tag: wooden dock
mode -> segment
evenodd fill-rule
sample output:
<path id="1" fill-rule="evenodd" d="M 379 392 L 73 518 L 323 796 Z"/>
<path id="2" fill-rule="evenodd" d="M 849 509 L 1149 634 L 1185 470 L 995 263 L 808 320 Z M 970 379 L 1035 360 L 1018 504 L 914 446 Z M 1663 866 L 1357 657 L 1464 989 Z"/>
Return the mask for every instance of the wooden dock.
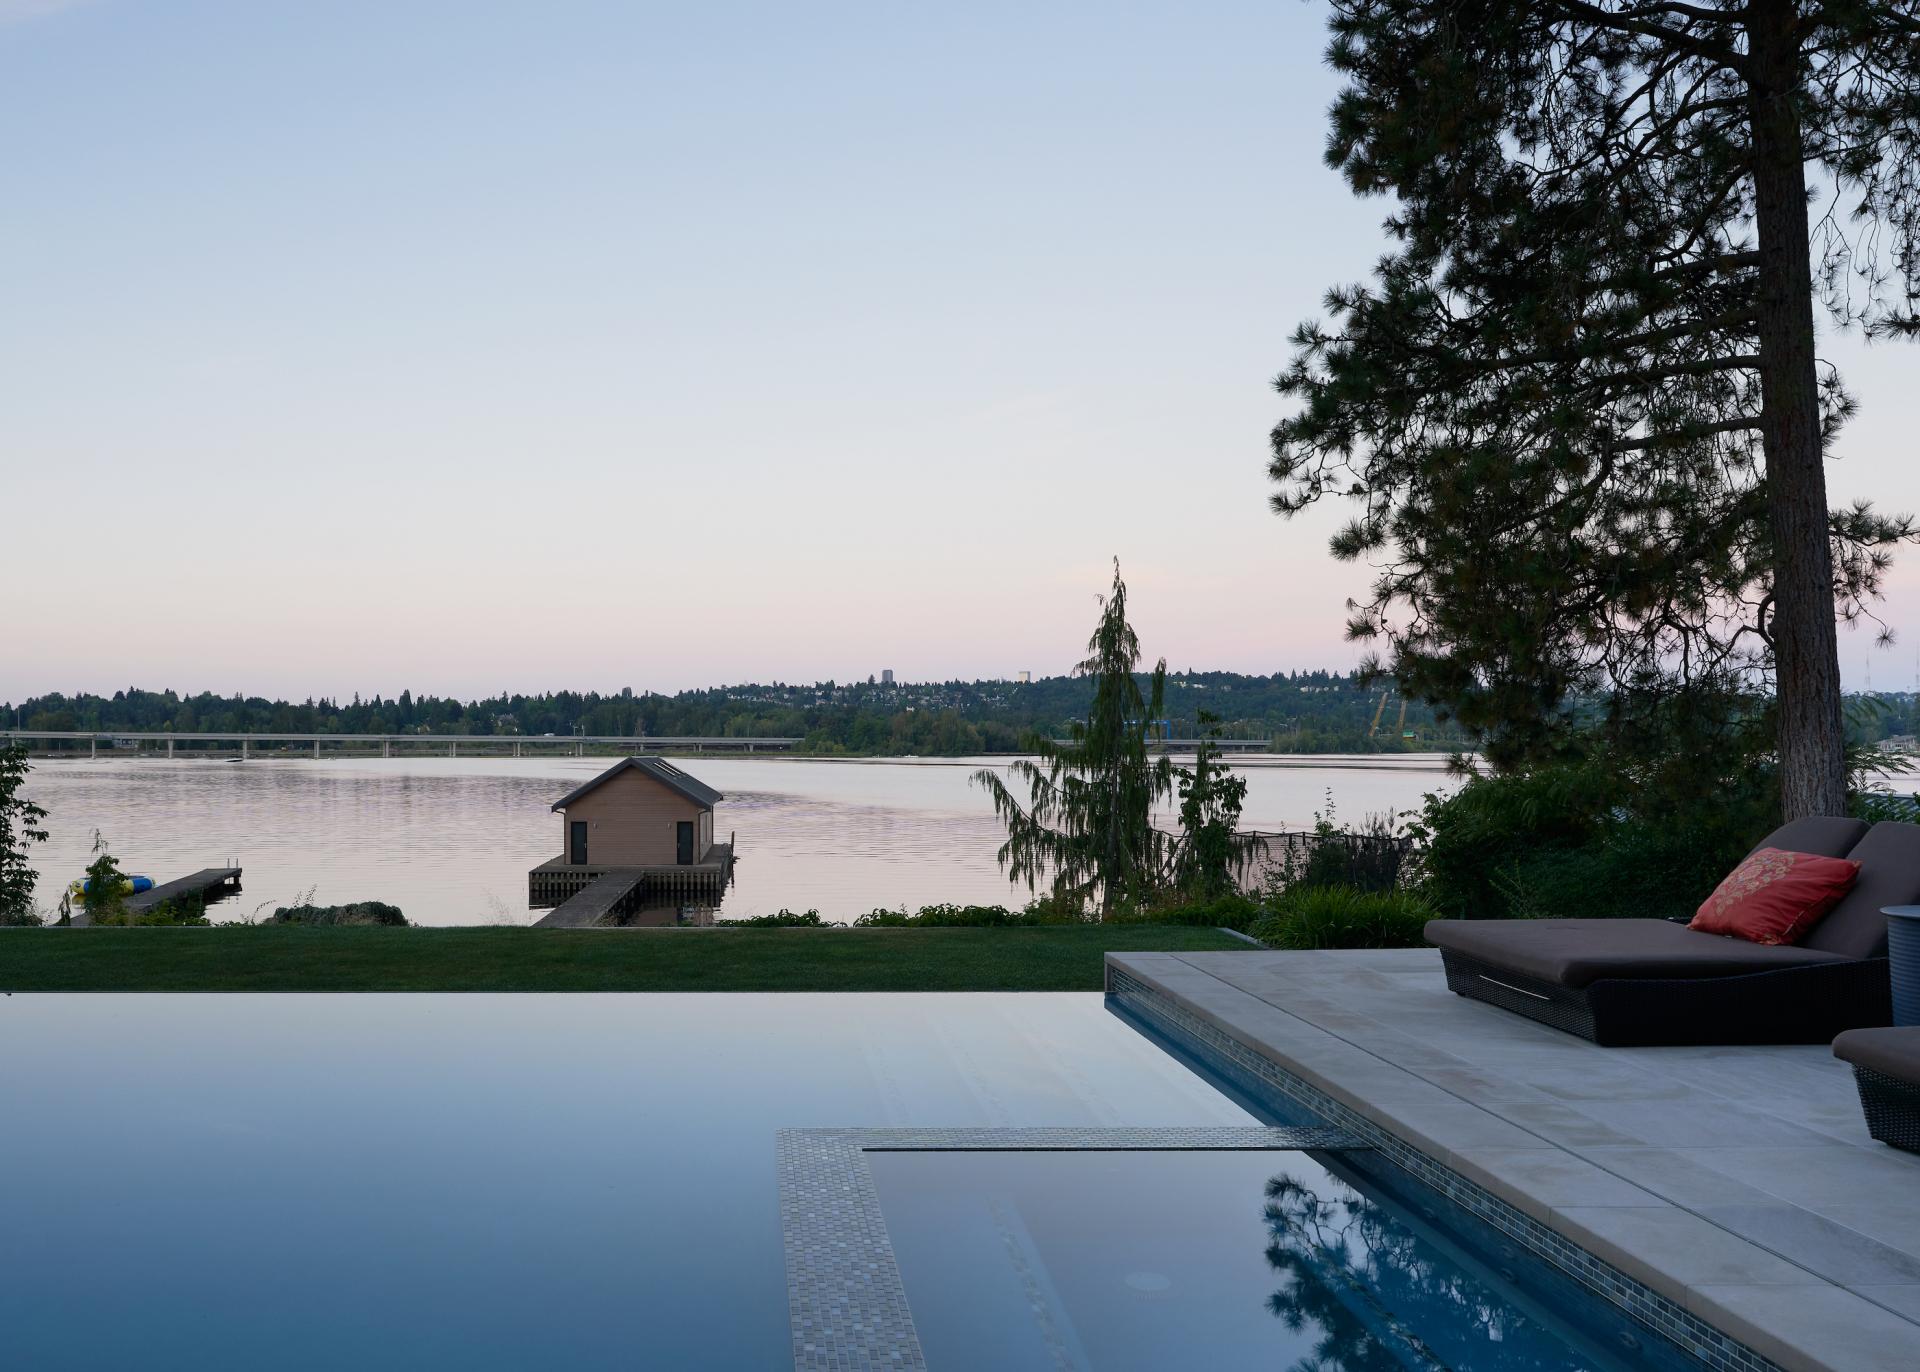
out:
<path id="1" fill-rule="evenodd" d="M 536 928 L 592 927 L 612 919 L 640 904 L 648 880 L 644 870 L 610 871 L 594 879 L 576 893 L 535 923 Z"/>
<path id="2" fill-rule="evenodd" d="M 154 885 L 146 891 L 125 896 L 123 904 L 128 911 L 136 913 L 144 912 L 169 901 L 198 896 L 209 903 L 239 891 L 242 871 L 238 866 L 204 869 L 174 880 Z M 72 925 L 83 928 L 91 922 L 81 902 L 72 912 Z"/>
<path id="3" fill-rule="evenodd" d="M 173 881 L 157 884 L 145 892 L 128 896 L 125 903 L 129 911 L 144 911 L 171 900 L 197 895 L 209 902 L 239 891 L 242 868 L 237 867 L 204 869 Z"/>
<path id="4" fill-rule="evenodd" d="M 568 865 L 562 855 L 529 871 L 529 905 L 535 908 L 549 908 L 552 912 L 536 922 L 534 927 L 588 927 L 613 920 L 645 905 L 717 904 L 732 878 L 735 848 L 730 842 L 712 844 L 704 861 L 698 864 L 625 868 Z"/>

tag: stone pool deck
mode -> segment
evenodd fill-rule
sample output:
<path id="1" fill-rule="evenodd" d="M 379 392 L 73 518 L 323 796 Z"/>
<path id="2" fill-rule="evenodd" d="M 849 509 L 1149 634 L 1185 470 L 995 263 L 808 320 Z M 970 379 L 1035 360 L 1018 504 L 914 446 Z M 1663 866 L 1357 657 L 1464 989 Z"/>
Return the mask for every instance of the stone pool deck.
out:
<path id="1" fill-rule="evenodd" d="M 1758 1354 L 1793 1372 L 1913 1372 L 1920 1367 L 1920 1159 L 1869 1140 L 1848 1068 L 1822 1047 L 1603 1048 L 1447 991 L 1435 949 L 1369 951 L 1108 954 L 1108 965 L 1529 1216 Z"/>

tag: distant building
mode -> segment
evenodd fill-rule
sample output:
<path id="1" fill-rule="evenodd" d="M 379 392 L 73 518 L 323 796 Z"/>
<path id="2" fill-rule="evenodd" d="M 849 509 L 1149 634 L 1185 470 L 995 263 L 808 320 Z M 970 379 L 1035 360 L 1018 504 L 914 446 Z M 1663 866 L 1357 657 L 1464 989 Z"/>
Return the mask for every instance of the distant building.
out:
<path id="1" fill-rule="evenodd" d="M 894 684 L 895 679 L 893 669 L 884 669 L 881 674 L 881 684 L 888 685 Z"/>
<path id="2" fill-rule="evenodd" d="M 706 862 L 714 846 L 713 807 L 726 797 L 661 758 L 650 757 L 628 757 L 557 801 L 551 808 L 563 815 L 563 865 L 570 867 L 633 868 L 697 865 Z"/>
<path id="3" fill-rule="evenodd" d="M 1023 670 L 1017 673 L 1017 683 L 1022 684 L 1030 684 L 1031 680 L 1031 671 Z"/>

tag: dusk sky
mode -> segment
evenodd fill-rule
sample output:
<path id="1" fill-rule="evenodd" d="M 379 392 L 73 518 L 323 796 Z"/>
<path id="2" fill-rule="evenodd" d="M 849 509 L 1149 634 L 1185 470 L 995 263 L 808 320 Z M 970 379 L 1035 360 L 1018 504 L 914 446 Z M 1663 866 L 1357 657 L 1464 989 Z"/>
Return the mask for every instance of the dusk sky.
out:
<path id="1" fill-rule="evenodd" d="M 1361 278 L 1382 248 L 1383 203 L 1356 201 L 1320 159 L 1333 80 L 1322 64 L 1324 10 L 1314 3 L 861 5 L 122 0 L 0 0 L 0 495 L 7 552 L 0 697 L 129 686 L 289 695 L 688 687 L 758 679 L 991 677 L 1062 672 L 1078 657 L 1117 554 L 1145 649 L 1175 666 L 1257 672 L 1352 665 L 1342 605 L 1369 577 L 1324 552 L 1340 508 L 1287 524 L 1267 512 L 1266 434 L 1284 404 L 1268 387 L 1327 285 Z M 1920 510 L 1920 348 L 1828 340 L 1863 406 L 1830 471 L 1831 496 Z M 1881 608 L 1902 639 L 1889 653 L 1842 633 L 1847 685 L 1913 688 L 1920 637 L 1920 550 L 1905 552 Z"/>

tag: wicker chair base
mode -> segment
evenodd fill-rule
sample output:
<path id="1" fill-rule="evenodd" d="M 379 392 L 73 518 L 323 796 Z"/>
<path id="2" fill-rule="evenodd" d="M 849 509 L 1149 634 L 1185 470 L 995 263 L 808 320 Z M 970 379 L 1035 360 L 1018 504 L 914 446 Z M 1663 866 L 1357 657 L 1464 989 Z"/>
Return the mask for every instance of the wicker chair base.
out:
<path id="1" fill-rule="evenodd" d="M 1541 980 L 1445 949 L 1441 950 L 1449 989 L 1460 995 L 1492 1004 L 1605 1046 L 1828 1043 L 1843 1030 L 1891 1024 L 1891 994 L 1887 960 L 1882 958 L 1723 977 L 1601 980 L 1577 989 Z"/>
<path id="2" fill-rule="evenodd" d="M 1920 1152 L 1920 1083 L 1906 1081 L 1857 1065 L 1854 1069 L 1856 1083 L 1869 1131 L 1874 1139 L 1899 1149 Z"/>

